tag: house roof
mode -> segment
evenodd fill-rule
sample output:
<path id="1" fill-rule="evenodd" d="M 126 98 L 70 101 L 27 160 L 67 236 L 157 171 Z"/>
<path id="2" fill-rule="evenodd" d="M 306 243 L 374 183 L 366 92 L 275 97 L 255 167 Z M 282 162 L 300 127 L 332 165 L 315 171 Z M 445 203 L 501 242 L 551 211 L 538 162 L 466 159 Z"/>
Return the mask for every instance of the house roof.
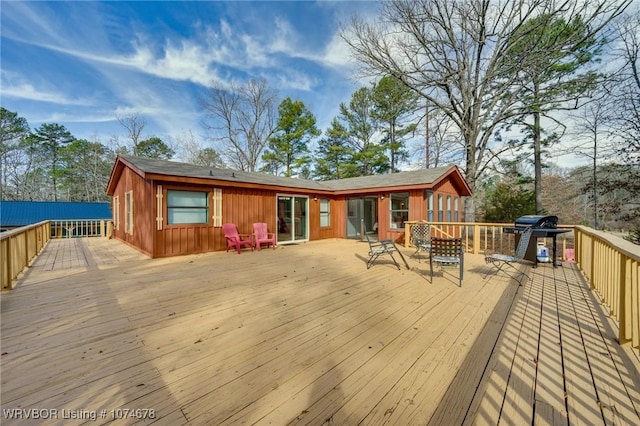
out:
<path id="1" fill-rule="evenodd" d="M 28 225 L 47 220 L 64 220 L 111 219 L 112 216 L 108 202 L 60 202 L 38 201 L 6 201 L 4 200 L 0 202 L 0 227 L 15 227 Z"/>
<path id="2" fill-rule="evenodd" d="M 455 166 L 442 167 L 389 174 L 365 176 L 359 177 L 325 181 L 318 181 L 284 177 L 261 173 L 199 166 L 185 163 L 124 155 L 120 155 L 117 159 L 113 169 L 107 189 L 107 194 L 112 195 L 119 176 L 125 166 L 129 167 L 145 179 L 170 180 L 177 178 L 189 178 L 206 181 L 229 182 L 234 182 L 238 185 L 256 185 L 272 187 L 281 189 L 285 188 L 300 189 L 329 193 L 363 192 L 386 188 L 405 188 L 417 186 L 432 186 L 444 179 L 449 174 L 453 173 L 463 196 L 472 194 L 459 169 Z"/>
<path id="3" fill-rule="evenodd" d="M 363 189 L 385 187 L 394 187 L 412 185 L 417 185 L 436 182 L 446 175 L 454 167 L 450 166 L 425 169 L 380 175 L 373 175 L 327 181 L 326 182 L 334 191 Z"/>

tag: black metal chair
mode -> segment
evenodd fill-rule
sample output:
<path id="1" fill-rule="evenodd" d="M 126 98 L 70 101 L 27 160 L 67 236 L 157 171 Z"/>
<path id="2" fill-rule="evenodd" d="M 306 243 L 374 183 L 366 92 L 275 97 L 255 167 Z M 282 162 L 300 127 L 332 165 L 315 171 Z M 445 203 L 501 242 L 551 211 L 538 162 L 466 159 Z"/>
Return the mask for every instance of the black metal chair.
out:
<path id="1" fill-rule="evenodd" d="M 497 253 L 485 253 L 485 263 L 491 264 L 497 268 L 496 274 L 502 270 L 504 266 L 509 266 L 514 269 L 522 275 L 529 277 L 525 272 L 519 270 L 514 264 L 519 263 L 523 261 L 531 238 L 533 233 L 533 228 L 529 227 L 521 234 L 520 239 L 516 248 L 514 255 L 509 255 Z M 504 270 L 504 272 L 512 278 L 517 279 L 515 275 Z M 485 277 L 485 279 L 488 275 L 488 272 Z"/>
<path id="2" fill-rule="evenodd" d="M 391 258 L 398 270 L 401 270 L 400 266 L 393 255 L 395 253 L 399 254 L 408 269 L 410 269 L 405 259 L 402 254 L 395 245 L 392 240 L 372 241 L 367 234 L 366 236 L 369 246 L 369 258 L 367 262 L 367 269 L 369 269 L 378 258 L 382 255 L 388 254 Z"/>
<path id="3" fill-rule="evenodd" d="M 442 265 L 453 265 L 457 264 L 459 267 L 459 277 L 460 287 L 462 286 L 464 261 L 464 252 L 462 238 L 442 238 L 434 237 L 431 238 L 430 259 L 430 273 L 431 281 L 433 281 L 433 262 L 438 263 L 442 268 Z"/>
<path id="4" fill-rule="evenodd" d="M 421 250 L 430 254 L 431 243 L 430 230 L 430 226 L 425 223 L 416 223 L 411 226 L 411 239 L 412 243 L 416 248 L 415 252 L 410 256 L 412 257 L 417 256 Z M 418 255 L 418 259 L 420 263 L 420 258 Z"/>

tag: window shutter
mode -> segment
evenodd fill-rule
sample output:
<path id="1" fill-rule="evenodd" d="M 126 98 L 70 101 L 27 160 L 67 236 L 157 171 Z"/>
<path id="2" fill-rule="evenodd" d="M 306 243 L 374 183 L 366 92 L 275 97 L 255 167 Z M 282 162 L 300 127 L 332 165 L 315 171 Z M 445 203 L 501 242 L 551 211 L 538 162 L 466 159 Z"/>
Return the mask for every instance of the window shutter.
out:
<path id="1" fill-rule="evenodd" d="M 119 196 L 115 196 L 113 199 L 113 216 L 114 228 L 115 230 L 119 230 L 119 208 L 120 210 Z"/>
<path id="2" fill-rule="evenodd" d="M 163 190 L 162 185 L 158 185 L 157 188 L 156 200 L 157 204 L 156 206 L 157 212 L 156 223 L 157 221 L 157 230 L 162 230 L 163 228 Z"/>
<path id="3" fill-rule="evenodd" d="M 218 227 L 222 226 L 222 188 L 214 188 L 213 195 L 213 214 L 212 218 L 214 227 Z"/>

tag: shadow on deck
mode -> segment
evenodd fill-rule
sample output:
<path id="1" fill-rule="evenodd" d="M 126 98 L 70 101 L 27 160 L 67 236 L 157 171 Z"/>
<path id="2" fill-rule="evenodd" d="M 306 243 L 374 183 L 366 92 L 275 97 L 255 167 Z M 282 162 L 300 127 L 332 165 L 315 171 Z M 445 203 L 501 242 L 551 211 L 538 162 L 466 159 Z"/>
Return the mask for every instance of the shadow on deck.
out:
<path id="1" fill-rule="evenodd" d="M 354 424 L 522 424 L 526 423 L 639 424 L 640 390 L 637 357 L 617 344 L 612 326 L 574 264 L 558 268 L 541 265 L 521 287 L 502 275 L 491 275 L 481 256 L 467 255 L 463 288 L 457 286 L 457 270 L 440 271 L 430 283 L 428 262 L 409 258 L 410 251 L 403 251 L 412 269 L 399 271 L 385 259 L 366 270 L 367 243 L 344 240 L 326 240 L 252 253 L 215 253 L 151 260 L 113 239 L 52 240 L 12 291 L 0 294 L 2 322 L 2 424 L 26 423 L 7 418 L 32 414 L 37 410 L 53 410 L 49 424 L 83 424 L 94 414 L 99 424 L 118 419 L 119 423 L 212 424 L 256 423 Z"/>

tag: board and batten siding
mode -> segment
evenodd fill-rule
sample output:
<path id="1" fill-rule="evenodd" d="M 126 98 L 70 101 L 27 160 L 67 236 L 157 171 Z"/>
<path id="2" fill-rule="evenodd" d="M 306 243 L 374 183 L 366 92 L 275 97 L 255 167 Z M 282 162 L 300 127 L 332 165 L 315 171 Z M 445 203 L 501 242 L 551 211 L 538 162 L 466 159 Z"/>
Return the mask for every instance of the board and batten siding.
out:
<path id="1" fill-rule="evenodd" d="M 186 185 L 172 184 L 162 181 L 162 203 L 157 203 L 157 197 L 151 205 L 155 206 L 155 211 L 147 213 L 153 216 L 150 221 L 156 224 L 158 220 L 157 209 L 162 204 L 162 226 L 157 226 L 154 231 L 155 239 L 153 257 L 163 257 L 226 250 L 226 242 L 221 226 L 214 226 L 214 201 L 213 194 L 215 189 L 220 189 L 222 194 L 222 211 L 220 224 L 225 223 L 235 223 L 240 233 L 253 233 L 252 225 L 256 222 L 266 222 L 269 232 L 275 232 L 277 224 L 277 195 L 283 193 L 275 190 L 265 190 L 254 188 L 244 188 L 219 186 Z M 166 200 L 168 190 L 203 191 L 209 192 L 209 224 L 190 224 L 170 225 L 166 224 L 167 210 Z M 320 231 L 318 226 L 310 226 L 309 240 L 314 240 L 335 237 L 335 222 L 332 216 L 332 227 Z M 295 194 L 309 197 L 309 220 L 311 224 L 319 223 L 319 202 L 313 199 L 313 194 Z M 158 194 L 158 183 L 153 191 Z"/>
<path id="2" fill-rule="evenodd" d="M 144 179 L 129 168 L 125 168 L 116 186 L 113 196 L 119 201 L 111 206 L 118 209 L 119 226 L 113 231 L 116 238 L 144 253 L 150 256 L 153 256 L 153 228 L 155 225 L 155 220 L 150 222 L 148 219 L 151 214 L 154 218 L 155 194 L 153 193 L 151 183 Z M 131 193 L 132 207 L 132 218 L 131 229 L 127 231 L 127 193 Z"/>

